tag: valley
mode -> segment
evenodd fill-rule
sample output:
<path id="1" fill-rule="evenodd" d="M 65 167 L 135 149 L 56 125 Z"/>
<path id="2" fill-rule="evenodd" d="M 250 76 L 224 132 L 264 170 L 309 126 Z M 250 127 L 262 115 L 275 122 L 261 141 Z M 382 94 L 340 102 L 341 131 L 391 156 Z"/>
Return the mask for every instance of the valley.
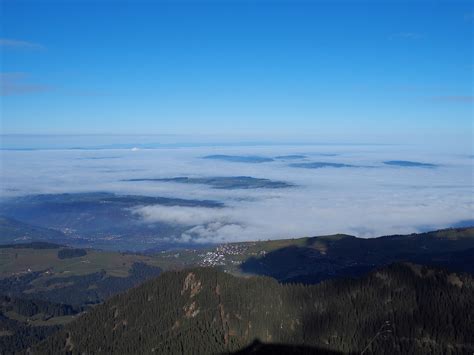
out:
<path id="1" fill-rule="evenodd" d="M 166 272 L 168 282 L 173 282 L 168 275 L 183 275 L 187 270 L 194 269 L 193 273 L 204 273 L 205 277 L 232 277 L 219 286 L 222 292 L 231 292 L 233 282 L 262 282 L 269 290 L 279 284 L 298 290 L 299 285 L 350 285 L 369 279 L 374 280 L 374 275 L 380 275 L 377 270 L 393 270 L 404 273 L 408 271 L 417 275 L 430 275 L 432 267 L 442 273 L 444 278 L 455 285 L 471 285 L 474 272 L 474 228 L 458 228 L 419 234 L 388 236 L 371 239 L 364 239 L 346 235 L 337 235 L 306 238 L 222 244 L 210 247 L 179 249 L 159 252 L 127 253 L 68 247 L 45 241 L 0 245 L 0 294 L 3 298 L 0 321 L 1 332 L 0 345 L 11 350 L 32 346 L 69 323 L 76 324 L 76 319 L 89 319 L 81 314 L 94 314 L 96 307 L 117 295 L 137 286 Z M 212 330 L 213 322 L 201 324 L 218 338 L 222 336 L 225 342 L 212 345 L 212 349 L 221 351 L 249 347 L 262 348 L 257 341 L 285 343 L 288 336 L 265 327 L 255 333 L 242 330 Z M 341 342 L 315 343 L 297 338 L 312 348 L 338 351 L 363 346 L 362 338 L 353 343 L 344 338 Z M 289 317 L 287 326 L 297 329 L 297 318 Z M 224 339 L 234 333 L 239 334 L 238 341 L 231 343 Z M 198 315 L 202 310 L 191 303 L 189 313 Z M 256 290 L 238 296 L 249 301 Z M 215 341 L 208 339 L 203 342 L 203 351 Z M 397 287 L 389 283 L 385 292 L 393 292 Z M 392 345 L 394 346 L 417 347 L 416 343 Z M 237 302 L 234 296 L 227 295 L 231 304 Z M 402 286 L 413 293 L 413 284 Z M 446 349 L 435 346 L 432 350 L 441 352 Z M 158 292 L 159 303 L 167 302 Z M 192 324 L 177 319 L 177 324 Z M 339 290 L 336 299 L 346 293 Z M 248 321 L 258 327 L 255 318 Z M 134 347 L 132 352 L 145 350 Z M 261 304 L 271 304 L 270 298 Z M 179 336 L 176 341 L 183 346 Z M 175 344 L 169 348 L 172 354 Z M 38 239 L 45 235 L 39 232 Z M 175 331 L 173 327 L 165 332 Z M 34 230 L 30 225 L 26 230 Z M 263 281 L 255 281 L 263 276 Z M 361 312 L 360 306 L 354 305 Z"/>

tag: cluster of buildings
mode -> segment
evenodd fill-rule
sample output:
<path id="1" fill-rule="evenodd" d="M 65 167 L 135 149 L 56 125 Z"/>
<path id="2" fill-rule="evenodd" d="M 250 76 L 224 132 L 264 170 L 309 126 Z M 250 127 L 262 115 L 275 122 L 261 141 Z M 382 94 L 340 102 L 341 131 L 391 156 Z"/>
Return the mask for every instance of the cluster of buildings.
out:
<path id="1" fill-rule="evenodd" d="M 238 260 L 233 260 L 232 256 L 238 256 L 244 254 L 248 249 L 245 245 L 241 244 L 222 244 L 217 247 L 213 250 L 200 255 L 202 259 L 199 264 L 202 266 L 221 266 L 225 265 L 230 264 L 236 265 L 242 262 Z"/>

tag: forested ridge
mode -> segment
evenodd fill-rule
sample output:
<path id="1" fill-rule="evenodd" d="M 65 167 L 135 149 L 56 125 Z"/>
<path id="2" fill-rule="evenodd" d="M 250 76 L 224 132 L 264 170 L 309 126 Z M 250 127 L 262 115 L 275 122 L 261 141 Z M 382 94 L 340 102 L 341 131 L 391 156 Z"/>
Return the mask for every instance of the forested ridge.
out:
<path id="1" fill-rule="evenodd" d="M 406 263 L 381 268 L 360 279 L 328 281 L 317 285 L 279 284 L 276 280 L 265 277 L 240 278 L 209 268 L 202 268 L 164 273 L 158 278 L 114 297 L 93 309 L 32 349 L 32 353 L 114 353 L 211 354 L 235 352 L 249 347 L 249 352 L 258 353 L 262 346 L 252 347 L 256 340 L 266 343 L 284 344 L 286 350 L 299 348 L 358 353 L 399 354 L 461 354 L 474 352 L 474 333 L 468 330 L 474 328 L 474 281 L 471 275 L 452 273 L 438 269 Z"/>

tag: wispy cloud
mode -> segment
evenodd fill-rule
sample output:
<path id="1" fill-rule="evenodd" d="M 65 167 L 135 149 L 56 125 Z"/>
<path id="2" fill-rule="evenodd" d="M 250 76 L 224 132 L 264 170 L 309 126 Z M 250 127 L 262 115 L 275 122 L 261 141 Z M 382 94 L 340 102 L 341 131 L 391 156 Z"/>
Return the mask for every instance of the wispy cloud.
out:
<path id="1" fill-rule="evenodd" d="M 65 94 L 64 95 L 72 96 L 87 97 L 95 97 L 110 96 L 110 93 L 105 91 L 84 90 L 83 90 L 64 90 L 61 92 Z"/>
<path id="2" fill-rule="evenodd" d="M 439 92 L 446 89 L 444 86 L 440 85 L 424 85 L 408 84 L 404 84 L 406 85 L 390 86 L 389 89 L 393 89 L 398 91 L 409 92 L 425 92 L 430 91 L 435 92 Z"/>
<path id="3" fill-rule="evenodd" d="M 44 49 L 46 48 L 42 45 L 37 43 L 27 41 L 19 40 L 12 39 L 0 38 L 0 47 L 12 48 L 23 49 L 36 49 L 36 50 L 40 49 Z"/>
<path id="4" fill-rule="evenodd" d="M 30 83 L 27 81 L 28 75 L 27 73 L 19 72 L 8 72 L 4 73 L 0 73 L 0 96 L 20 95 L 33 93 L 44 92 L 52 90 L 52 87 L 46 85 Z"/>
<path id="5" fill-rule="evenodd" d="M 393 40 L 394 39 L 399 39 L 414 40 L 418 40 L 424 37 L 423 36 L 423 35 L 419 33 L 413 32 L 402 32 L 398 33 L 395 33 L 389 36 L 389 39 Z"/>
<path id="6" fill-rule="evenodd" d="M 435 96 L 430 98 L 435 101 L 446 102 L 451 102 L 456 103 L 454 102 L 463 103 L 470 103 L 474 102 L 474 96 L 466 95 L 455 95 L 449 96 Z"/>
<path id="7" fill-rule="evenodd" d="M 110 94 L 104 91 L 80 90 L 72 90 L 35 83 L 29 82 L 30 74 L 23 72 L 0 72 L 0 96 L 25 95 L 23 94 L 40 93 L 54 91 L 59 94 L 68 96 L 91 97 L 98 97 L 110 95 Z"/>

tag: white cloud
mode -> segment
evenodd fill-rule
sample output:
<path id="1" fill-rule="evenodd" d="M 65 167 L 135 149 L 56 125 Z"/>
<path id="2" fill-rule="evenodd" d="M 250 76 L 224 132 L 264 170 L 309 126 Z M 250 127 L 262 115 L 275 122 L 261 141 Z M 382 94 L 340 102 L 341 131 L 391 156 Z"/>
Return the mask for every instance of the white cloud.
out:
<path id="1" fill-rule="evenodd" d="M 141 217 L 145 222 L 150 223 L 164 222 L 165 223 L 186 225 L 190 226 L 200 224 L 207 223 L 220 220 L 225 221 L 228 217 L 228 213 L 216 208 L 197 207 L 169 206 L 155 205 L 153 206 L 146 206 L 136 207 L 132 209 L 133 212 Z"/>
<path id="2" fill-rule="evenodd" d="M 366 237 L 388 234 L 416 232 L 424 228 L 441 228 L 461 220 L 474 219 L 472 168 L 473 161 L 465 154 L 428 150 L 413 146 L 298 146 L 300 147 L 195 148 L 144 150 L 88 151 L 59 150 L 55 151 L 0 151 L 1 181 L 0 191 L 2 195 L 91 191 L 109 191 L 119 193 L 223 201 L 227 207 L 219 208 L 160 206 L 135 207 L 134 212 L 141 217 L 144 223 L 169 223 L 182 225 L 185 232 L 175 237 L 177 241 L 217 242 L 297 237 L 336 233 L 348 233 Z M 288 181 L 298 187 L 285 189 L 225 190 L 211 188 L 207 186 L 160 182 L 124 182 L 119 180 L 134 178 L 160 178 L 182 176 L 238 176 L 242 175 Z M 290 154 L 306 154 L 309 161 L 324 161 L 376 167 L 372 168 L 347 168 L 301 169 L 288 167 L 286 162 L 251 164 L 204 160 L 198 157 L 216 153 L 272 156 Z M 382 165 L 383 160 L 408 160 L 439 164 L 437 169 L 393 167 Z M 120 156 L 114 159 L 76 159 L 93 156 Z M 337 156 L 323 157 L 319 153 L 337 153 Z"/>
<path id="3" fill-rule="evenodd" d="M 244 237 L 248 235 L 247 234 L 248 230 L 241 225 L 233 223 L 227 224 L 220 222 L 215 222 L 205 225 L 198 225 L 181 234 L 181 238 L 183 238 L 183 241 L 188 241 L 193 240 L 199 243 L 217 242 L 218 243 L 226 242 L 230 240 L 235 240 L 236 236 L 240 236 L 242 239 L 239 240 L 249 240 Z"/>

